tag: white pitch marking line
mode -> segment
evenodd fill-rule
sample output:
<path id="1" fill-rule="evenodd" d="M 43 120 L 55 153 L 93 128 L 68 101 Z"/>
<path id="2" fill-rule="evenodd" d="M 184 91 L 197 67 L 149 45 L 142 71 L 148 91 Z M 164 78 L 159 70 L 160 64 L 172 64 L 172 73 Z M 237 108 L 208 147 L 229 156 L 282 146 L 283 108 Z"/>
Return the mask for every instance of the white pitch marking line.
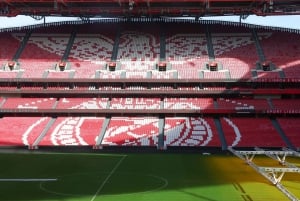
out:
<path id="1" fill-rule="evenodd" d="M 101 191 L 107 182 L 114 173 L 116 170 L 120 165 L 123 161 L 127 155 L 123 155 L 123 156 L 111 171 L 109 174 L 98 189 L 97 190 L 95 194 L 92 198 L 91 201 L 94 201 L 95 199 Z"/>
<path id="2" fill-rule="evenodd" d="M 11 178 L 7 178 L 5 179 L 0 179 L 0 182 L 43 182 L 52 181 L 56 181 L 59 179 L 55 178 L 53 179 L 51 178 L 30 178 L 26 179 L 18 178 L 13 179 Z"/>

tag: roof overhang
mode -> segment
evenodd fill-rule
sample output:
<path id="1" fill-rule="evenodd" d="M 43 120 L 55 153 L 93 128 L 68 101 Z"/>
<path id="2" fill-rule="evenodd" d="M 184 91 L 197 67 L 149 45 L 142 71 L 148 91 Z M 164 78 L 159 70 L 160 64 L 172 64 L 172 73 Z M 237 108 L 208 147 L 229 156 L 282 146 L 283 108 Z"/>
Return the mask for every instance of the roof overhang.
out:
<path id="1" fill-rule="evenodd" d="M 136 17 L 147 16 L 151 17 L 168 16 L 173 17 L 192 16 L 196 17 L 207 16 L 212 16 L 216 15 L 220 16 L 225 15 L 248 15 L 252 14 L 259 15 L 269 15 L 300 14 L 300 2 L 297 0 L 4 0 L 0 2 L 0 15 L 5 16 L 27 15 L 38 16 L 49 16 L 54 15 L 63 16 L 102 17 Z"/>

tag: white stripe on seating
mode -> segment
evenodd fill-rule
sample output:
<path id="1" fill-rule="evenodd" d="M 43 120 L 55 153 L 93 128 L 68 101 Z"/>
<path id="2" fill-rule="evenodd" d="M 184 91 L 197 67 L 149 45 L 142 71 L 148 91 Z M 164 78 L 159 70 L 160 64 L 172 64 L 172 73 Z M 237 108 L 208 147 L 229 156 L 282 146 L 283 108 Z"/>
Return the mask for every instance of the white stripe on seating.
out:
<path id="1" fill-rule="evenodd" d="M 23 178 L 13 178 L 15 179 L 9 178 L 2 178 L 4 179 L 0 179 L 0 182 L 36 182 L 51 181 L 56 181 L 59 179 L 55 178 L 30 178 L 27 179 Z"/>

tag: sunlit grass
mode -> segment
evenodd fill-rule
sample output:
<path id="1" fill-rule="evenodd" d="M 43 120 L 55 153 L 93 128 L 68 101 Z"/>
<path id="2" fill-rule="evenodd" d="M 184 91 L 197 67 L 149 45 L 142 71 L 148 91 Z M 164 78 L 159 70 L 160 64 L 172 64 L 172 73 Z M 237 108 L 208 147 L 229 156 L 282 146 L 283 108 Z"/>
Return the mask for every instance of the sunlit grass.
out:
<path id="1" fill-rule="evenodd" d="M 0 200 L 29 201 L 39 200 L 44 201 L 109 201 L 113 200 L 138 201 L 170 201 L 194 201 L 198 200 L 213 201 L 222 201 L 269 200 L 284 201 L 288 199 L 269 182 L 241 160 L 231 155 L 214 155 L 206 156 L 199 154 L 131 154 L 126 155 L 120 154 L 56 154 L 0 154 L 0 178 L 57 178 L 57 181 L 49 182 L 0 182 Z M 288 175 L 283 179 L 283 184 L 300 197 L 299 193 L 299 185 L 300 177 Z M 260 163 L 264 163 L 264 158 L 258 158 Z M 298 163 L 300 159 L 292 159 Z"/>

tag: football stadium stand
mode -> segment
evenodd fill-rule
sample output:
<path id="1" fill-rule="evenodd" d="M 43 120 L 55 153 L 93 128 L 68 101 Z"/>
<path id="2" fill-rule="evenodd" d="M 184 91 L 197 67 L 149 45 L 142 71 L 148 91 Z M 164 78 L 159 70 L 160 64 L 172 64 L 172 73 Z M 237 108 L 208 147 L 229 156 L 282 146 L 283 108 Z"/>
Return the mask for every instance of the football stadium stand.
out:
<path id="1" fill-rule="evenodd" d="M 294 146 L 295 147 L 299 148 L 300 147 L 300 143 L 299 132 L 298 132 L 300 128 L 300 123 L 299 119 L 291 118 L 279 118 L 276 120 L 280 123 L 279 124 L 283 131 Z"/>
<path id="2" fill-rule="evenodd" d="M 27 146 L 31 147 L 56 146 L 90 146 L 96 148 L 123 146 L 139 146 L 166 149 L 170 147 L 214 147 L 220 149 L 231 147 L 287 147 L 296 149 L 300 147 L 297 130 L 298 115 L 300 111 L 299 98 L 299 47 L 293 43 L 299 39 L 299 34 L 278 30 L 267 30 L 262 27 L 249 27 L 236 24 L 166 22 L 119 22 L 106 23 L 99 22 L 37 28 L 21 31 L 1 32 L 0 60 L 2 67 L 0 71 L 0 108 L 2 112 L 0 120 L 1 130 L 0 140 L 2 146 Z M 15 132 L 10 133 L 13 127 Z"/>
<path id="3" fill-rule="evenodd" d="M 270 120 L 266 118 L 223 118 L 221 120 L 222 126 L 226 135 L 225 136 L 228 146 L 249 147 L 285 147 L 287 146 L 273 126 Z"/>
<path id="4" fill-rule="evenodd" d="M 212 118 L 166 118 L 165 127 L 165 146 L 178 146 L 182 147 L 187 146 L 221 146 L 221 142 L 220 142 L 218 133 L 216 127 Z"/>
<path id="5" fill-rule="evenodd" d="M 204 156 L 211 153 L 230 152 L 243 160 L 273 184 L 291 200 L 300 200 L 281 184 L 284 173 L 300 172 L 298 167 L 286 161 L 286 156 L 299 156 L 300 146 L 300 29 L 294 29 L 248 24 L 242 22 L 250 15 L 269 16 L 267 15 L 300 14 L 300 2 L 295 0 L 286 1 L 282 0 L 183 0 L 163 1 L 159 0 L 99 1 L 30 1 L 6 0 L 0 2 L 0 15 L 8 17 L 19 15 L 28 15 L 35 19 L 43 19 L 44 23 L 31 26 L 0 29 L 0 150 L 17 149 L 69 151 L 110 152 L 130 151 L 177 152 L 201 152 Z M 263 155 L 279 162 L 280 167 L 260 167 L 253 160 L 256 155 Z M 234 195 L 244 200 L 254 200 L 245 191 L 236 178 L 233 184 Z M 201 19 L 207 16 L 224 16 L 240 15 L 240 22 L 231 22 Z M 78 20 L 48 23 L 45 16 L 75 16 Z M 110 172 L 92 199 L 96 198 L 104 185 L 123 161 L 125 154 Z M 39 189 L 51 194 L 72 198 L 74 194 L 51 191 L 40 183 Z M 162 180 L 165 184 L 155 190 L 166 188 L 169 180 L 154 175 L 156 179 Z"/>

